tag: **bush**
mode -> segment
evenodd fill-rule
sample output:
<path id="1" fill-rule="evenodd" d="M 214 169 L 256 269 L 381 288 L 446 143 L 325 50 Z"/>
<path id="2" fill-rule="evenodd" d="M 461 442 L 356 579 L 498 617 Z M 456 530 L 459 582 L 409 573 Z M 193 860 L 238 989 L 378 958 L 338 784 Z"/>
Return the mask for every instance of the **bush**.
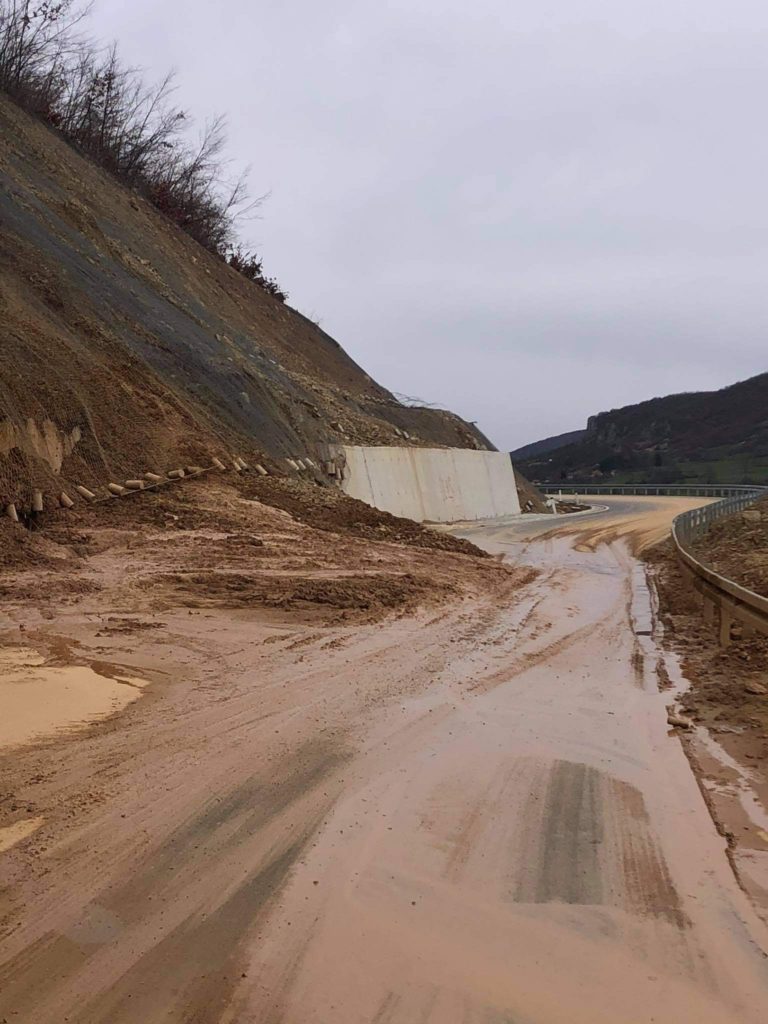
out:
<path id="1" fill-rule="evenodd" d="M 71 0 L 0 0 L 0 88 L 26 109 L 49 123 L 74 145 L 124 183 L 145 196 L 161 212 L 207 249 L 283 302 L 287 297 L 275 281 L 264 276 L 260 259 L 235 247 L 236 223 L 259 203 L 248 200 L 245 171 L 232 183 L 225 175 L 225 121 L 220 118 L 207 125 L 196 148 L 187 142 L 187 114 L 172 103 L 173 75 L 148 87 L 138 70 L 123 66 L 114 45 L 103 51 L 78 32 L 88 10 Z"/>

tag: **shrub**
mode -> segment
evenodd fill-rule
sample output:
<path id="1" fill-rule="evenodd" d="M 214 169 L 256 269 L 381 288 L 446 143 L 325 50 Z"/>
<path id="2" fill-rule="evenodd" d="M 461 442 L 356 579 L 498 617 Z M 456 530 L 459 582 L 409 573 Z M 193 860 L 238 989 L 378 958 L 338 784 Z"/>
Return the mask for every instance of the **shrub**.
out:
<path id="1" fill-rule="evenodd" d="M 0 88 L 27 110 L 48 122 L 76 147 L 123 182 L 145 196 L 160 211 L 208 250 L 283 302 L 287 297 L 274 280 L 263 275 L 261 262 L 253 253 L 243 253 L 236 243 L 236 223 L 259 203 L 249 201 L 245 170 L 233 182 L 226 180 L 224 152 L 226 139 L 225 122 L 221 117 L 206 126 L 196 147 L 188 143 L 187 114 L 172 103 L 173 75 L 154 85 L 146 85 L 139 71 L 121 64 L 115 44 L 104 51 L 78 32 L 89 9 L 69 0 L 0 0 Z"/>

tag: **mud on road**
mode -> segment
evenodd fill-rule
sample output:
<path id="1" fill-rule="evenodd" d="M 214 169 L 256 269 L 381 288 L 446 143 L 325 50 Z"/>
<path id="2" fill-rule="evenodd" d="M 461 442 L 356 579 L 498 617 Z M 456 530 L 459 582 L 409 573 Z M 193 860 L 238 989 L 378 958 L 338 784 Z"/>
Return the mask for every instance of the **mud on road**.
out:
<path id="1" fill-rule="evenodd" d="M 38 1023 L 263 1022 L 334 1024 L 441 1022 L 584 1024 L 762 1021 L 768 1011 L 765 929 L 737 882 L 679 742 L 668 734 L 643 573 L 631 553 L 679 509 L 675 501 L 619 508 L 560 533 L 547 525 L 478 527 L 469 538 L 505 562 L 341 536 L 334 545 L 282 513 L 257 509 L 275 577 L 315 562 L 314 576 L 408 572 L 425 580 L 424 589 L 391 608 L 315 608 L 308 602 L 230 604 L 220 595 L 188 607 L 163 577 L 180 566 L 241 574 L 257 556 L 233 541 L 231 561 L 219 567 L 224 540 L 195 524 L 176 539 L 91 531 L 79 579 L 99 591 L 74 591 L 30 608 L 23 579 L 14 578 L 12 605 L 3 604 L 4 640 L 44 648 L 53 661 L 90 660 L 150 681 L 140 698 L 112 717 L 79 732 L 16 748 L 2 763 L 12 796 L 7 821 L 44 820 L 1 856 L 0 873 L 4 891 L 0 1016 Z M 193 580 L 182 592 L 186 602 L 206 595 Z"/>

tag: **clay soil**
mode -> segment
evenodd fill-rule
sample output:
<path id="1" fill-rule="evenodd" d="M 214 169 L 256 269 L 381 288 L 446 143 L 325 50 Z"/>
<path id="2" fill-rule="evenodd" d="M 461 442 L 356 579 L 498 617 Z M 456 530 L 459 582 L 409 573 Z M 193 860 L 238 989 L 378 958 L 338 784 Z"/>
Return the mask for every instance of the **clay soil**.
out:
<path id="1" fill-rule="evenodd" d="M 699 558 L 719 573 L 762 595 L 768 595 L 768 499 L 763 499 L 742 512 L 715 522 L 705 534 L 692 543 L 693 548 Z"/>
<path id="2" fill-rule="evenodd" d="M 681 712 L 713 738 L 719 751 L 725 751 L 726 758 L 715 756 L 691 735 L 683 737 L 687 750 L 701 780 L 713 813 L 730 846 L 732 858 L 745 887 L 768 913 L 768 874 L 763 863 L 768 856 L 768 658 L 768 638 L 757 636 L 745 638 L 737 634 L 728 648 L 720 647 L 715 626 L 704 621 L 693 590 L 682 574 L 670 539 L 646 552 L 646 559 L 657 590 L 665 645 L 677 656 L 687 687 L 677 697 Z M 720 524 L 716 537 L 730 542 L 717 559 L 719 571 L 753 581 L 762 578 L 759 568 L 766 554 L 752 547 L 758 532 L 753 523 L 736 518 Z M 702 556 L 714 554 L 716 538 L 711 536 L 697 546 Z"/>
<path id="3" fill-rule="evenodd" d="M 0 519 L 0 591 L 5 599 L 33 601 L 41 609 L 53 601 L 76 602 L 85 594 L 138 611 L 164 611 L 175 607 L 278 608 L 327 621 L 330 617 L 361 620 L 460 597 L 466 584 L 476 585 L 478 578 L 508 582 L 513 573 L 470 543 L 385 514 L 325 488 L 284 480 L 268 480 L 262 484 L 207 478 L 155 492 L 97 504 L 72 513 L 52 512 L 30 530 Z"/>
<path id="4" fill-rule="evenodd" d="M 62 1024 L 501 1024 L 512 1020 L 544 1024 L 762 1024 L 768 1007 L 767 932 L 737 883 L 676 735 L 668 730 L 643 568 L 632 554 L 685 506 L 685 501 L 621 502 L 609 512 L 570 521 L 561 536 L 545 520 L 479 525 L 462 532 L 491 556 L 406 544 L 313 525 L 241 492 L 233 482 L 204 478 L 165 492 L 112 503 L 49 522 L 29 542 L 41 563 L 25 567 L 22 555 L 1 575 L 8 594 L 0 606 L 0 638 L 18 662 L 20 647 L 44 657 L 46 669 L 82 664 L 109 680 L 143 680 L 140 696 L 110 716 L 0 753 L 0 1019 Z"/>

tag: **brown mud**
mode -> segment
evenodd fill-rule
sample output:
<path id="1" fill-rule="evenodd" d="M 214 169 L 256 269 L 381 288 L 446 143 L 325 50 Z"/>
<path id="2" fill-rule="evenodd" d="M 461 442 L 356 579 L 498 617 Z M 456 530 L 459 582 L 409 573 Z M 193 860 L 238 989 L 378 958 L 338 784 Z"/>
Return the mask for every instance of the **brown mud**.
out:
<path id="1" fill-rule="evenodd" d="M 768 919 L 768 638 L 757 635 L 746 637 L 736 635 L 729 648 L 720 647 L 716 625 L 705 622 L 691 586 L 681 572 L 670 540 L 646 554 L 658 595 L 664 643 L 679 665 L 672 678 L 685 681 L 676 701 L 684 715 L 698 727 L 683 739 L 718 826 L 728 842 L 730 855 L 740 880 L 764 916 Z M 730 536 L 744 536 L 738 522 L 731 527 Z"/>
<path id="2" fill-rule="evenodd" d="M 717 521 L 700 537 L 693 541 L 693 549 L 699 558 L 719 573 L 762 595 L 768 595 L 768 499 L 762 499 L 741 512 Z"/>
<path id="3" fill-rule="evenodd" d="M 642 569 L 631 553 L 684 503 L 622 504 L 559 537 L 547 523 L 476 527 L 465 534 L 505 562 L 315 531 L 283 513 L 246 501 L 238 529 L 89 527 L 69 550 L 70 571 L 9 572 L 12 597 L 1 606 L 0 625 L 5 642 L 36 647 L 54 661 L 104 662 L 150 681 L 140 700 L 77 735 L 14 748 L 3 759 L 3 824 L 26 832 L 0 858 L 3 910 L 0 1016 L 49 1024 L 328 1023 L 530 1024 L 757 1023 L 768 1013 L 765 928 L 738 884 L 679 741 L 668 731 Z M 420 577 L 431 586 L 395 608 L 315 607 L 306 597 L 278 606 L 209 593 L 203 573 L 259 578 Z M 46 584 L 70 572 L 99 591 L 50 597 Z M 201 508 L 225 507 L 222 493 L 201 491 Z M 186 577 L 183 595 L 167 575 Z M 595 540 L 608 525 L 609 543 Z"/>

